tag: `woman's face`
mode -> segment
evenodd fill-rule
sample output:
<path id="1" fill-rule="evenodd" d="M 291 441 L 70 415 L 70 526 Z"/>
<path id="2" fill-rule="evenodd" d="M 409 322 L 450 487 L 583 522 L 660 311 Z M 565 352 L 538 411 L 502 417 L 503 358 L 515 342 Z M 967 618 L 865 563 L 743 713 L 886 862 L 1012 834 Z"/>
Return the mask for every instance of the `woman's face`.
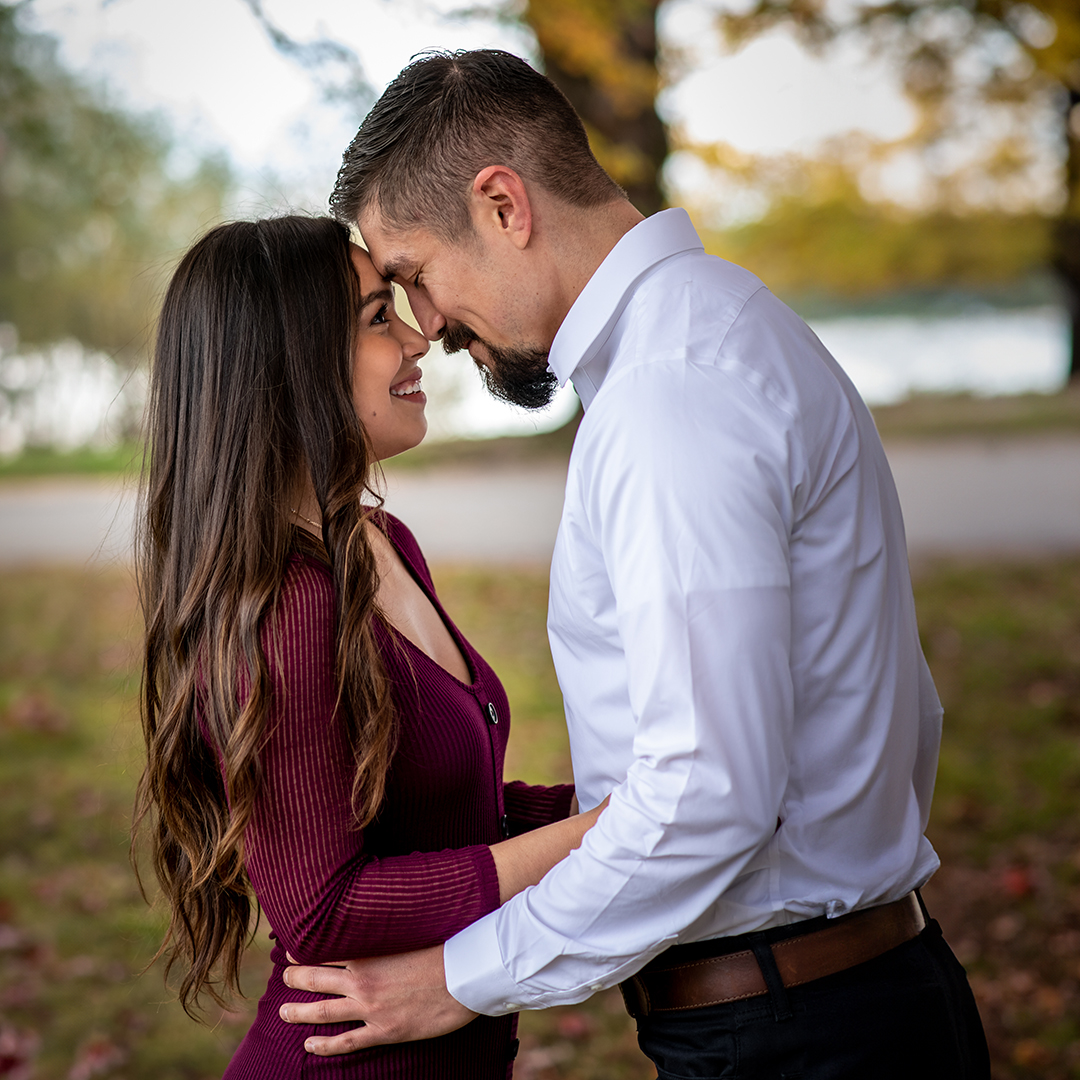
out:
<path id="1" fill-rule="evenodd" d="M 383 460 L 420 444 L 427 430 L 425 412 L 426 398 L 420 387 L 421 372 L 417 362 L 428 350 L 428 341 L 395 313 L 392 285 L 377 273 L 366 251 L 359 246 L 350 245 L 351 258 L 360 281 L 361 307 L 353 360 L 352 391 L 355 410 L 366 430 L 377 459 Z"/>

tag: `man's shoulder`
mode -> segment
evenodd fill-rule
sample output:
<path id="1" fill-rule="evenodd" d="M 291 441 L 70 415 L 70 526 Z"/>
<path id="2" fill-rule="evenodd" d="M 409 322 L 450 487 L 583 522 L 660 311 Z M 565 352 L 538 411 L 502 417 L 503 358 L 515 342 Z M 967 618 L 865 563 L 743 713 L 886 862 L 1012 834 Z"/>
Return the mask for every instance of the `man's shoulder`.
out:
<path id="1" fill-rule="evenodd" d="M 581 427 L 582 442 L 617 434 L 640 442 L 646 428 L 652 437 L 674 441 L 700 441 L 703 430 L 725 431 L 747 445 L 763 442 L 780 445 L 790 437 L 810 445 L 833 444 L 841 429 L 851 428 L 861 407 L 847 377 L 803 320 L 777 298 L 751 272 L 701 252 L 655 276 L 637 297 L 624 325 L 615 360 Z"/>
<path id="2" fill-rule="evenodd" d="M 728 304 L 740 306 L 756 293 L 767 287 L 758 277 L 743 267 L 700 249 L 679 253 L 659 263 L 637 283 L 632 295 L 632 303 L 639 302 L 658 292 L 673 290 L 697 292 L 710 298 L 712 312 L 716 311 L 715 304 Z"/>

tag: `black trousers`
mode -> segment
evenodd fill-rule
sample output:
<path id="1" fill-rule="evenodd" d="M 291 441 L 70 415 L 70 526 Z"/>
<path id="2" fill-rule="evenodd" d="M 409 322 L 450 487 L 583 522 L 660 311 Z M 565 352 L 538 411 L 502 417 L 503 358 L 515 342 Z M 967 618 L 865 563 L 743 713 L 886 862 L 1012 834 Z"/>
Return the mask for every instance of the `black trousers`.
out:
<path id="1" fill-rule="evenodd" d="M 931 920 L 920 936 L 867 963 L 805 985 L 738 1002 L 681 1011 L 654 1013 L 638 1021 L 639 1046 L 657 1067 L 659 1080 L 722 1078 L 726 1080 L 990 1080 L 989 1056 L 981 1022 L 965 973 L 942 936 L 937 923 Z"/>

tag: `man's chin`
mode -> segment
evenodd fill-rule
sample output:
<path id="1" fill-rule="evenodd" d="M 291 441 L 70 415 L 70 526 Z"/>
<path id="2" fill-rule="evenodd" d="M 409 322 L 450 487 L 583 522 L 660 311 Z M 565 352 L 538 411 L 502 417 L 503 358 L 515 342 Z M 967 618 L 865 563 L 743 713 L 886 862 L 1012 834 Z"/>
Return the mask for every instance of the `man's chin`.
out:
<path id="1" fill-rule="evenodd" d="M 444 339 L 444 349 L 448 354 L 467 350 L 480 373 L 489 392 L 497 398 L 526 409 L 541 409 L 549 406 L 558 389 L 558 378 L 548 369 L 548 350 L 539 346 L 496 346 L 477 337 L 466 338 L 463 332 L 451 332 Z"/>
<path id="2" fill-rule="evenodd" d="M 489 362 L 477 364 L 488 390 L 496 398 L 517 406 L 532 410 L 542 409 L 550 405 L 559 387 L 557 377 L 548 369 L 546 352 L 538 352 L 528 358 L 530 362 L 526 365 L 516 366 L 507 364 L 505 356 L 494 355 Z"/>

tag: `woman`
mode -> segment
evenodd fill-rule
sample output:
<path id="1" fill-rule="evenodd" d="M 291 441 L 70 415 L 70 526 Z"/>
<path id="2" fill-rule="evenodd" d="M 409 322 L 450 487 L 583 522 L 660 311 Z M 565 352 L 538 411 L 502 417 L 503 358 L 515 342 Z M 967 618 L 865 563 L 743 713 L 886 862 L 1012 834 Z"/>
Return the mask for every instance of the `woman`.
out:
<path id="1" fill-rule="evenodd" d="M 489 1078 L 508 1076 L 514 1043 L 512 1019 L 483 1017 L 444 1038 L 330 1058 L 311 1057 L 302 1048 L 313 1028 L 282 1022 L 278 1006 L 304 997 L 281 983 L 286 951 L 304 964 L 405 951 L 438 944 L 538 878 L 580 841 L 596 814 L 569 817 L 572 787 L 539 788 L 501 782 L 509 709 L 500 682 L 439 606 L 423 556 L 405 526 L 381 510 L 372 482 L 376 463 L 418 444 L 427 430 L 418 365 L 428 343 L 395 314 L 391 290 L 341 226 L 328 219 L 291 217 L 216 227 L 189 251 L 171 281 L 160 320 L 152 379 L 139 574 L 146 629 L 142 709 L 148 761 L 138 794 L 136 823 L 151 821 L 153 864 L 172 911 L 163 953 L 184 968 L 179 997 L 190 1012 L 201 995 L 234 991 L 252 916 L 252 890 L 275 936 L 274 969 L 254 1023 L 225 1075 L 232 1080 L 311 1076 Z"/>

